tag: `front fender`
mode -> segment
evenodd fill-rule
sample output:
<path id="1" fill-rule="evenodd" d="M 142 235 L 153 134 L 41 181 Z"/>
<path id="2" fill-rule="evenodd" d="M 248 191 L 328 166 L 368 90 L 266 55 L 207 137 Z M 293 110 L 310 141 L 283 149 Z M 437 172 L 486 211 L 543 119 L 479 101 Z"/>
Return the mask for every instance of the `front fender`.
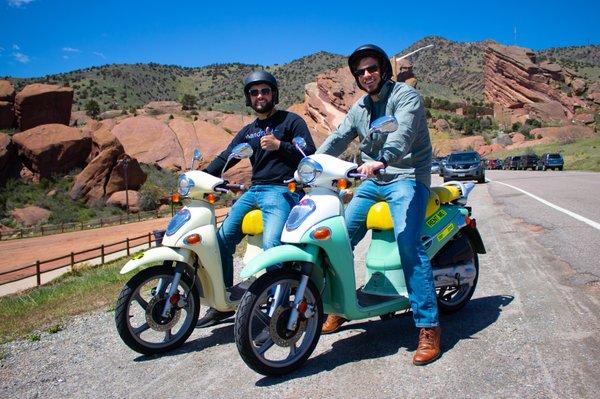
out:
<path id="1" fill-rule="evenodd" d="M 312 246 L 281 245 L 267 250 L 250 261 L 242 270 L 240 274 L 241 278 L 244 280 L 256 274 L 270 266 L 284 262 L 295 261 L 315 263 L 317 258 L 318 251 L 318 247 Z"/>
<path id="2" fill-rule="evenodd" d="M 125 274 L 138 268 L 145 265 L 166 261 L 171 261 L 182 262 L 188 265 L 192 264 L 193 256 L 191 250 L 183 248 L 171 248 L 173 247 L 159 246 L 161 247 L 156 247 L 135 255 L 124 265 L 119 274 Z"/>

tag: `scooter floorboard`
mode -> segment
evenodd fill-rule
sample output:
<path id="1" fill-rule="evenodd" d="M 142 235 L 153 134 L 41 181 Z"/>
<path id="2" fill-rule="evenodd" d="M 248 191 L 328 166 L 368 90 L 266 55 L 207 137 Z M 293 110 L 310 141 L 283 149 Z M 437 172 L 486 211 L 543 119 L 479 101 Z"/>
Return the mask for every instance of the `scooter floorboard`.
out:
<path id="1" fill-rule="evenodd" d="M 406 299 L 407 298 L 401 295 L 393 296 L 382 296 L 378 295 L 370 294 L 363 292 L 362 287 L 356 290 L 357 303 L 361 307 L 369 307 L 391 301 L 395 301 L 402 298 Z"/>

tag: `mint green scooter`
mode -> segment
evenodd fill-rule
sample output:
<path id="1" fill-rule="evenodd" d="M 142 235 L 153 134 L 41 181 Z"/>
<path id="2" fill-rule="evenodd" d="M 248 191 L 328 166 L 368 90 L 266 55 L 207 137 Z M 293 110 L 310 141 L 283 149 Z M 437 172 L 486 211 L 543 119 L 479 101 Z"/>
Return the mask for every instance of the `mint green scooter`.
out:
<path id="1" fill-rule="evenodd" d="M 347 185 L 349 179 L 360 179 L 365 177 L 357 173 L 357 165 L 328 155 L 316 154 L 304 158 L 300 163 L 295 175 L 296 182 L 307 188 L 308 193 L 291 211 L 281 237 L 282 245 L 268 250 L 250 262 L 241 272 L 242 279 L 259 276 L 250 286 L 239 304 L 235 322 L 235 341 L 241 357 L 250 368 L 264 375 L 282 375 L 298 369 L 312 353 L 320 336 L 324 313 L 341 315 L 350 321 L 378 316 L 385 318 L 410 307 L 390 213 L 386 203 L 378 203 L 370 209 L 366 223 L 372 231 L 372 239 L 366 258 L 366 285 L 356 289 L 354 259 L 344 219 L 344 208 L 339 196 L 339 189 Z M 459 310 L 469 301 L 475 289 L 479 273 L 478 255 L 486 252 L 469 207 L 465 206 L 468 194 L 474 185 L 448 181 L 442 186 L 432 188 L 422 232 L 422 238 L 432 263 L 439 307 L 442 312 L 450 313 Z M 394 117 L 383 117 L 373 122 L 371 133 L 386 133 L 396 130 L 397 123 Z M 277 265 L 281 266 L 275 270 L 264 273 L 265 269 Z M 295 146 L 301 152 L 303 143 L 296 141 Z"/>

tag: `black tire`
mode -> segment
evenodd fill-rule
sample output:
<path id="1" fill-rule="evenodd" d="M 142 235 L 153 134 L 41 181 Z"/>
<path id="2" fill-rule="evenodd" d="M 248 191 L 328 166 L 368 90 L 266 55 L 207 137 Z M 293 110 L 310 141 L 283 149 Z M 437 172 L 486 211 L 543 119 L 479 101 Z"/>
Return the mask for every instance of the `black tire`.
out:
<path id="1" fill-rule="evenodd" d="M 481 184 L 481 183 L 485 183 L 485 175 L 482 175 L 481 177 L 477 179 L 477 182 Z"/>
<path id="2" fill-rule="evenodd" d="M 115 313 L 115 320 L 118 333 L 125 344 L 135 351 L 147 355 L 165 353 L 182 345 L 194 330 L 200 312 L 200 290 L 197 281 L 190 293 L 186 306 L 173 312 L 169 319 L 156 320 L 158 309 L 162 309 L 162 301 L 156 296 L 161 294 L 155 292 L 156 286 L 143 294 L 149 298 L 147 302 L 140 292 L 148 282 L 156 281 L 157 286 L 163 277 L 166 282 L 163 293 L 167 292 L 173 277 L 175 269 L 169 266 L 163 265 L 148 268 L 141 271 L 130 279 L 123 288 L 118 298 Z M 175 325 L 178 321 L 184 309 L 186 317 L 176 334 L 172 335 L 172 328 L 164 331 L 158 330 L 168 327 L 170 322 L 177 318 Z M 187 291 L 192 284 L 192 279 L 184 272 L 178 286 L 178 291 L 182 294 Z M 147 330 L 149 334 L 164 335 L 162 342 L 152 342 L 142 336 Z M 145 317 L 146 322 L 137 327 L 132 326 L 132 322 L 143 320 Z M 130 306 L 133 301 L 137 302 L 141 311 Z M 156 324 L 157 329 L 153 328 L 148 322 L 149 317 L 152 324 Z M 149 311 L 148 306 L 153 306 Z M 136 315 L 138 320 L 133 320 Z M 145 301 L 145 305 L 139 301 Z M 138 314 L 134 314 L 136 309 Z M 141 330 L 138 335 L 137 330 Z"/>
<path id="3" fill-rule="evenodd" d="M 253 370 L 263 375 L 274 376 L 287 374 L 296 370 L 310 357 L 320 337 L 323 320 L 323 310 L 321 297 L 313 282 L 309 280 L 307 286 L 304 297 L 315 303 L 309 303 L 315 307 L 315 314 L 305 322 L 307 327 L 292 345 L 293 347 L 302 337 L 308 341 L 302 340 L 302 344 L 291 355 L 292 349 L 289 356 L 295 356 L 294 360 L 271 360 L 258 353 L 264 345 L 268 345 L 263 353 L 266 354 L 272 347 L 276 351 L 287 352 L 286 346 L 275 343 L 270 330 L 268 336 L 270 341 L 266 341 L 256 345 L 257 338 L 262 332 L 269 328 L 264 317 L 268 318 L 269 326 L 274 323 L 273 319 L 260 310 L 268 311 L 269 300 L 272 296 L 269 292 L 279 285 L 284 286 L 290 283 L 288 298 L 293 294 L 293 282 L 299 283 L 301 277 L 301 273 L 290 270 L 280 269 L 263 275 L 252 284 L 242 298 L 236 314 L 235 325 L 235 339 L 238 350 L 244 362 Z M 260 315 L 255 319 L 264 323 L 255 325 L 252 317 L 256 310 Z M 260 332 L 253 337 L 253 332 Z M 285 321 L 283 314 L 280 320 Z M 278 306 L 277 310 L 283 307 Z"/>
<path id="4" fill-rule="evenodd" d="M 444 177 L 443 180 L 443 182 L 447 182 L 448 180 L 448 178 Z"/>
<path id="5" fill-rule="evenodd" d="M 561 167 L 558 167 L 559 172 L 560 171 L 564 170 L 563 169 L 562 165 Z"/>
<path id="6" fill-rule="evenodd" d="M 456 312 L 463 308 L 467 304 L 471 298 L 474 292 L 477 285 L 479 274 L 479 269 L 478 254 L 473 250 L 472 245 L 470 245 L 472 256 L 473 261 L 476 271 L 476 275 L 472 286 L 468 287 L 465 287 L 463 292 L 459 291 L 464 288 L 461 287 L 457 293 L 461 297 L 456 301 L 451 301 L 445 300 L 441 298 L 442 290 L 436 289 L 437 297 L 437 302 L 439 311 L 444 314 L 451 314 Z M 453 296 L 453 300 L 457 298 L 456 296 Z"/>

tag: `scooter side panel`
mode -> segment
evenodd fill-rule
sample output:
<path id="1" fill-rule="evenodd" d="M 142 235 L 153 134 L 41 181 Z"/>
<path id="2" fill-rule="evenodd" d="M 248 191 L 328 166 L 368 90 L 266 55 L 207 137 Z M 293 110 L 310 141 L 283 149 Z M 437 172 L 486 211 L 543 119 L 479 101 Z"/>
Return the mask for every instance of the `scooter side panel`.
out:
<path id="1" fill-rule="evenodd" d="M 189 249 L 179 248 L 174 248 L 163 246 L 156 247 L 135 255 L 124 265 L 119 274 L 125 274 L 138 268 L 145 265 L 154 264 L 165 261 L 173 261 L 182 262 L 188 264 L 192 264 L 193 255 Z"/>
<path id="2" fill-rule="evenodd" d="M 191 215 L 190 220 L 185 223 L 182 227 L 173 234 L 169 236 L 165 234 L 161 243 L 165 246 L 178 246 L 176 243 L 189 234 L 193 226 L 202 226 L 207 225 L 214 226 L 215 218 L 214 210 L 211 205 L 209 205 L 201 201 L 192 201 L 189 205 L 183 208 L 188 210 Z"/>
<path id="3" fill-rule="evenodd" d="M 283 245 L 271 248 L 265 251 L 259 256 L 254 258 L 243 268 L 240 274 L 241 279 L 244 280 L 255 275 L 268 267 L 284 262 L 295 261 L 315 263 L 317 249 L 311 246 L 301 247 L 293 245 Z"/>

